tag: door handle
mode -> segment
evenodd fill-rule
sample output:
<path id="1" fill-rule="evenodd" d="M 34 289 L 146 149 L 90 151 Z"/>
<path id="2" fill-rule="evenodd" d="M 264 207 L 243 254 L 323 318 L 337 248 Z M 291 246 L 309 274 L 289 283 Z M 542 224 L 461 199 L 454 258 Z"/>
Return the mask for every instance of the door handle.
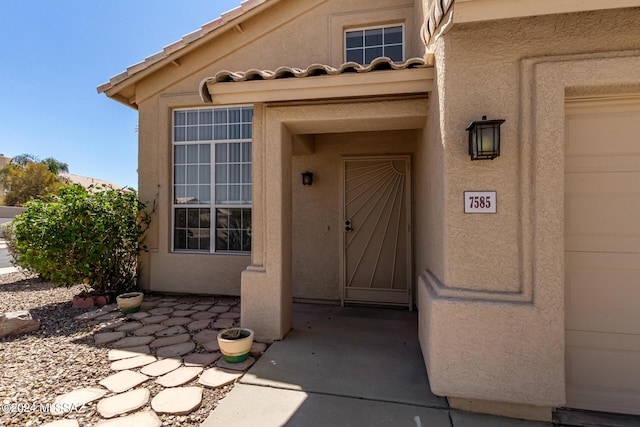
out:
<path id="1" fill-rule="evenodd" d="M 345 232 L 349 232 L 352 231 L 352 227 L 351 222 L 350 220 L 345 220 Z"/>

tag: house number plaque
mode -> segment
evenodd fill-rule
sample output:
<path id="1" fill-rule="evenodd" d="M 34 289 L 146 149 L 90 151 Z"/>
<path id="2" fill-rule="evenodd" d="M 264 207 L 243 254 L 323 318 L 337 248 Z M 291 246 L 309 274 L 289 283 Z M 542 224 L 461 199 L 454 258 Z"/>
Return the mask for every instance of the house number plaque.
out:
<path id="1" fill-rule="evenodd" d="M 464 191 L 464 213 L 496 213 L 497 204 L 496 191 Z"/>

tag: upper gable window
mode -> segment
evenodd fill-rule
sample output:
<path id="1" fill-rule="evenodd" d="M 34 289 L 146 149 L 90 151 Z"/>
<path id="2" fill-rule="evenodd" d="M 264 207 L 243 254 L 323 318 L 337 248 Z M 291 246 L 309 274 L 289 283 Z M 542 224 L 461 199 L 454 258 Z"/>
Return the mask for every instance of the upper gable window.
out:
<path id="1" fill-rule="evenodd" d="M 345 59 L 347 62 L 352 61 L 364 65 L 371 63 L 375 58 L 382 57 L 388 57 L 395 62 L 399 62 L 404 61 L 404 25 L 389 25 L 391 26 L 369 27 L 345 31 Z"/>

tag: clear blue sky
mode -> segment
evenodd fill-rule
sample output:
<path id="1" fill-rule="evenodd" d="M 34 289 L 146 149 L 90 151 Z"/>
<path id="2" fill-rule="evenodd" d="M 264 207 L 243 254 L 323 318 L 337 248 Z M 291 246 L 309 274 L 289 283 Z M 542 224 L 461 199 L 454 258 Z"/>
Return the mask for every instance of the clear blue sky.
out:
<path id="1" fill-rule="evenodd" d="M 103 179 L 124 186 L 137 187 L 137 112 L 96 92 L 96 87 L 136 63 L 240 4 L 239 0 L 0 0 L 0 37 L 3 46 L 0 62 L 0 153 L 8 157 L 28 152 L 41 158 L 52 157 L 69 164 L 70 173 Z"/>

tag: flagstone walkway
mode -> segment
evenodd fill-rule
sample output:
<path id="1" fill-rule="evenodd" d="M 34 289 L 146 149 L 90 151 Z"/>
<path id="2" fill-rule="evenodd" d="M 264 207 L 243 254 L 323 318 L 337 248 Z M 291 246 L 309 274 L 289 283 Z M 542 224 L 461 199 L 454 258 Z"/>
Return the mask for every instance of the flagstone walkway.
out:
<path id="1" fill-rule="evenodd" d="M 77 406 L 97 401 L 97 412 L 103 420 L 97 426 L 123 427 L 137 425 L 153 427 L 163 425 L 157 414 L 187 415 L 201 406 L 204 387 L 213 388 L 221 387 L 234 382 L 246 372 L 266 349 L 267 344 L 254 342 L 249 359 L 243 363 L 233 364 L 225 362 L 221 356 L 217 342 L 217 335 L 221 330 L 239 325 L 240 315 L 239 298 L 228 297 L 158 296 L 146 296 L 140 311 L 126 316 L 119 312 L 116 305 L 110 305 L 78 315 L 76 319 L 100 323 L 100 331 L 94 334 L 95 345 L 111 347 L 107 362 L 114 374 L 97 380 L 96 387 L 81 388 L 59 396 L 54 400 L 53 411 L 62 418 Z M 65 419 L 46 425 L 51 426 L 78 426 L 76 419 Z M 162 388 L 152 397 L 149 387 L 144 387 L 151 381 Z"/>

